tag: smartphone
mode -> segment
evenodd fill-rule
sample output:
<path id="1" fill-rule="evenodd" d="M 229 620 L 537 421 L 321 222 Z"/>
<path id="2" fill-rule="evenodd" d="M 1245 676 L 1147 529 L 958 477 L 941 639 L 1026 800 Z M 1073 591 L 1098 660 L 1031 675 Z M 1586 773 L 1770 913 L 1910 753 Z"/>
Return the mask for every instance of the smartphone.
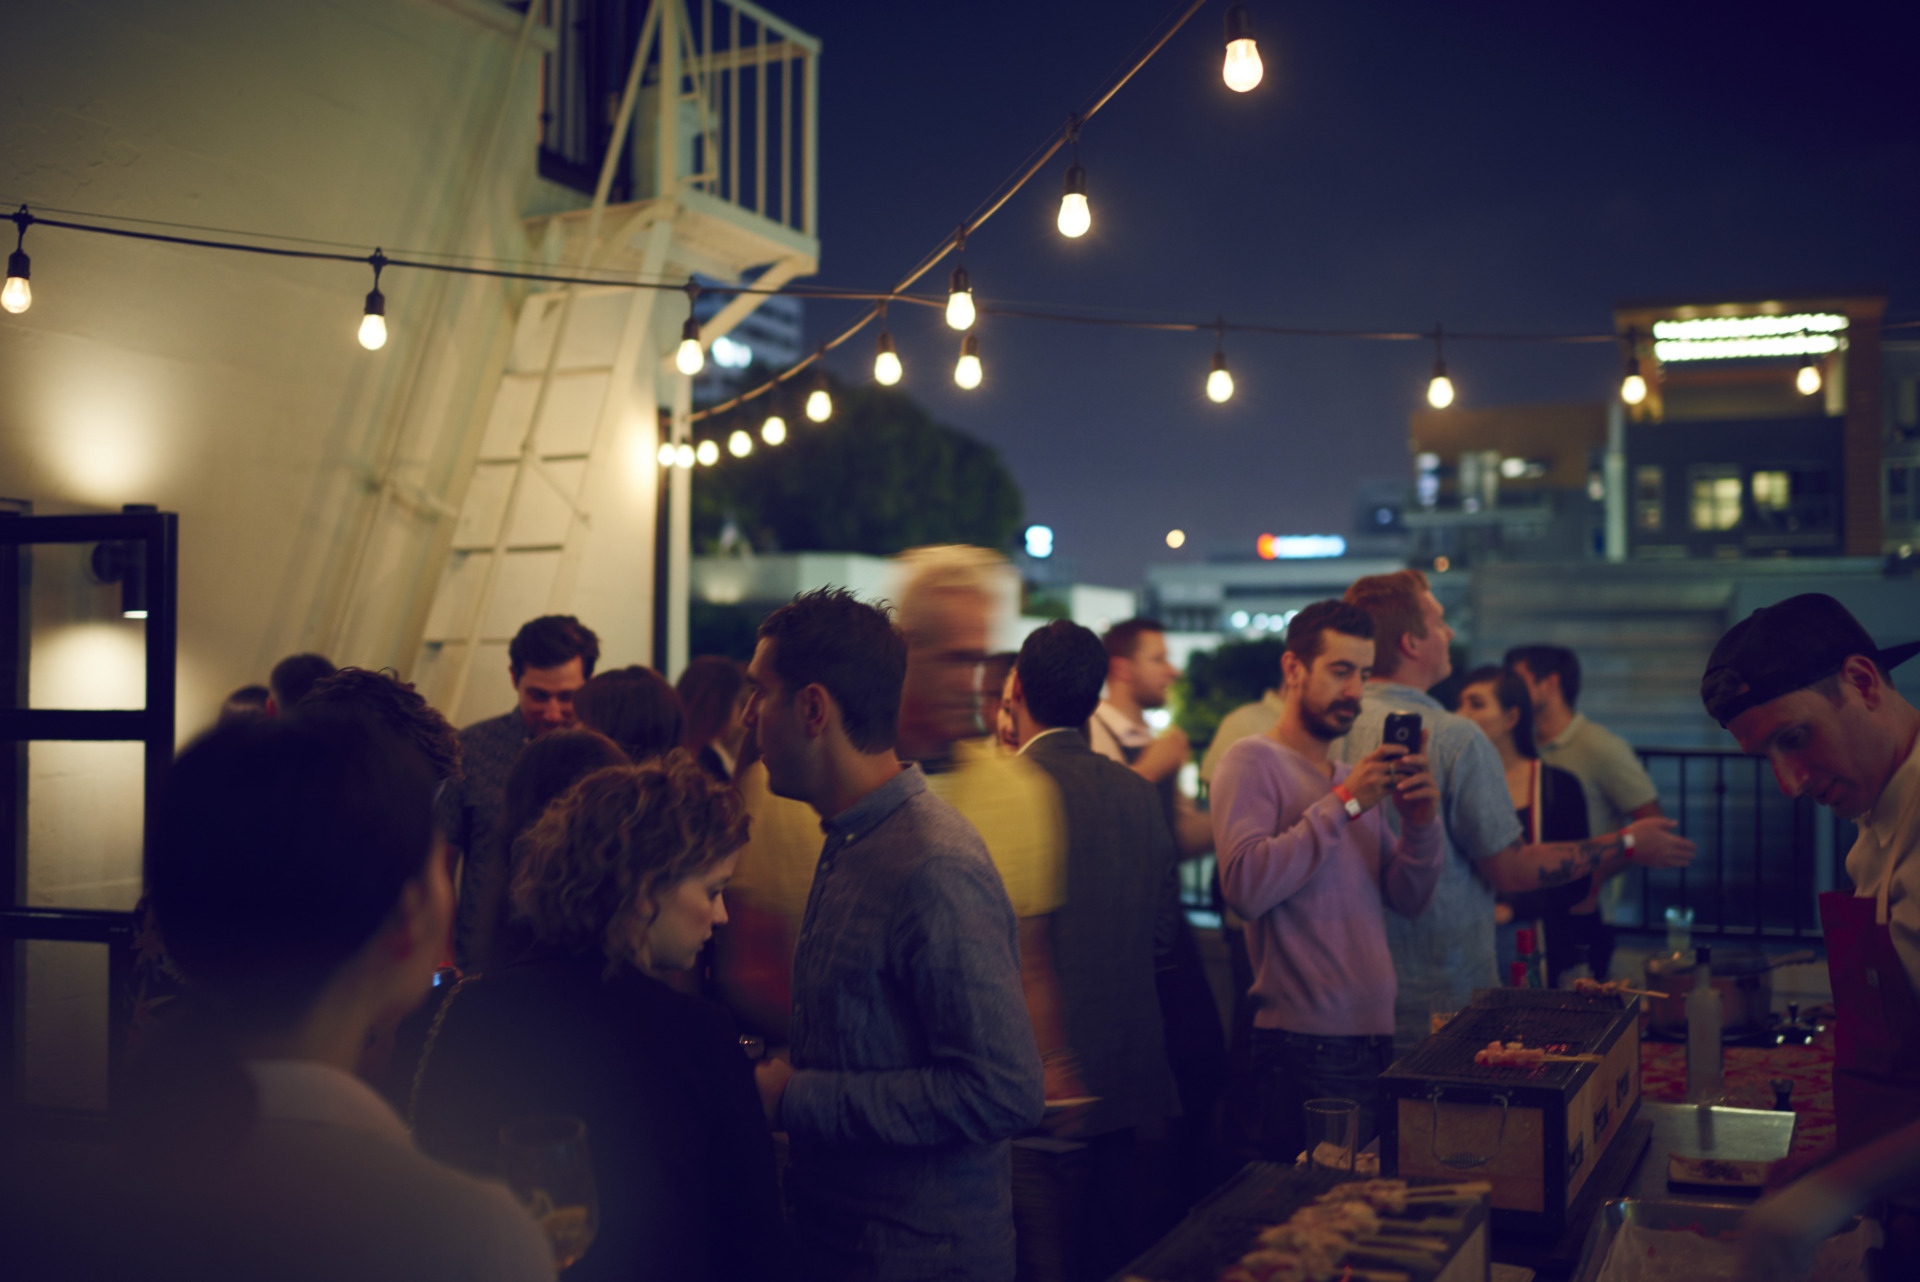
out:
<path id="1" fill-rule="evenodd" d="M 1422 720 L 1419 714 L 1390 714 L 1385 718 L 1382 735 L 1382 744 L 1398 744 L 1405 747 L 1409 755 L 1420 752 L 1422 744 Z"/>

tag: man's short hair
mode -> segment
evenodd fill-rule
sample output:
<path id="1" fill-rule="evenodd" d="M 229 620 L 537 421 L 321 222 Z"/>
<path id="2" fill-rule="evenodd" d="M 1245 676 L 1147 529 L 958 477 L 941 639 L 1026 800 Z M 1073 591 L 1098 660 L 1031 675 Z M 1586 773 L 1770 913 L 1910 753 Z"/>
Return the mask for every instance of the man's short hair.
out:
<path id="1" fill-rule="evenodd" d="M 1549 645 L 1529 645 L 1510 648 L 1504 657 L 1503 666 L 1511 671 L 1523 661 L 1535 681 L 1541 681 L 1550 676 L 1558 676 L 1561 693 L 1569 709 L 1576 708 L 1581 682 L 1580 666 L 1576 655 L 1571 649 Z"/>
<path id="2" fill-rule="evenodd" d="M 1324 634 L 1330 631 L 1360 639 L 1375 640 L 1375 624 L 1373 616 L 1364 609 L 1341 600 L 1330 599 L 1314 603 L 1300 610 L 1290 622 L 1286 635 L 1286 651 L 1293 654 L 1303 665 L 1310 667 L 1324 647 Z"/>
<path id="3" fill-rule="evenodd" d="M 581 661 L 583 678 L 592 676 L 600 651 L 597 635 L 571 615 L 551 615 L 537 618 L 523 625 L 510 643 L 509 652 L 511 673 L 516 682 L 527 670 L 559 667 L 578 657 Z"/>
<path id="4" fill-rule="evenodd" d="M 291 711 L 310 691 L 316 683 L 337 672 L 336 666 L 323 656 L 313 653 L 303 653 L 284 658 L 272 668 L 268 684 L 280 712 Z"/>
<path id="5" fill-rule="evenodd" d="M 895 558 L 906 576 L 900 587 L 895 613 L 898 626 L 911 638 L 919 635 L 930 600 L 938 594 L 956 593 L 980 597 L 990 606 L 998 599 L 1002 578 L 1010 572 L 1006 559 L 996 551 L 968 545 L 932 545 L 905 550 Z"/>
<path id="6" fill-rule="evenodd" d="M 1142 616 L 1128 619 L 1111 627 L 1100 638 L 1109 659 L 1132 659 L 1137 653 L 1141 637 L 1148 633 L 1164 634 L 1165 626 L 1156 619 Z"/>
<path id="7" fill-rule="evenodd" d="M 899 709 L 906 668 L 906 641 L 886 610 L 860 601 L 847 589 L 828 587 L 802 594 L 769 615 L 758 630 L 758 638 L 773 642 L 770 661 L 789 698 L 807 685 L 820 684 L 839 706 L 848 740 L 857 751 L 872 755 L 894 748 L 897 738 Z"/>
<path id="8" fill-rule="evenodd" d="M 1036 723 L 1046 728 L 1083 726 L 1094 714 L 1107 676 L 1109 655 L 1099 638 L 1089 629 L 1066 620 L 1056 620 L 1030 633 L 1014 661 L 1029 712 Z"/>
<path id="9" fill-rule="evenodd" d="M 248 685 L 231 692 L 224 701 L 218 717 L 218 723 L 223 725 L 233 721 L 259 717 L 265 715 L 267 699 L 271 693 L 267 687 L 258 685 Z"/>
<path id="10" fill-rule="evenodd" d="M 439 781 L 456 781 L 462 778 L 461 753 L 458 735 L 453 726 L 409 684 L 390 671 L 346 667 L 315 685 L 298 707 L 301 714 L 342 714 L 364 718 L 415 749 Z"/>
<path id="11" fill-rule="evenodd" d="M 1344 595 L 1344 601 L 1365 611 L 1371 616 L 1376 649 L 1373 673 L 1376 677 L 1390 677 L 1398 670 L 1400 663 L 1400 643 L 1405 636 L 1426 637 L 1421 597 L 1429 589 L 1428 580 L 1420 570 L 1405 569 L 1387 574 L 1363 577 L 1350 586 Z"/>

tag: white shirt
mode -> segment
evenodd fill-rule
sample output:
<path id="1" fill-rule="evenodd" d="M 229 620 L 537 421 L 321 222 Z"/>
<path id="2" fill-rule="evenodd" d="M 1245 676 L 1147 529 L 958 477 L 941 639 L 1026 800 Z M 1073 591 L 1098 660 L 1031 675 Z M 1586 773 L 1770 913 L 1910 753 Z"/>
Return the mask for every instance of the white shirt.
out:
<path id="1" fill-rule="evenodd" d="M 1920 848 L 1920 737 L 1894 772 L 1874 804 L 1859 821 L 1859 837 L 1846 859 L 1846 869 L 1859 897 L 1877 898 L 1883 881 L 1887 883 L 1888 920 L 1894 945 L 1916 994 L 1920 994 Z"/>
<path id="2" fill-rule="evenodd" d="M 1124 749 L 1143 749 L 1151 744 L 1154 737 L 1153 730 L 1142 722 L 1133 720 L 1109 701 L 1102 700 L 1089 723 L 1089 738 L 1093 750 L 1123 764 L 1128 764 Z"/>

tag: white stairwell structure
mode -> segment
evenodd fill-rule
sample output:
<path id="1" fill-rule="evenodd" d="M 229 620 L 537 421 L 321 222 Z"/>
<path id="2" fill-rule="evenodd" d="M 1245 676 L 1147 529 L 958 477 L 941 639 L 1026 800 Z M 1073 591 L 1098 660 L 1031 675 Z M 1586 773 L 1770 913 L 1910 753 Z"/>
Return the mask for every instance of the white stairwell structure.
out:
<path id="1" fill-rule="evenodd" d="M 524 621 L 546 613 L 576 614 L 602 638 L 602 669 L 645 662 L 674 677 L 686 663 L 690 471 L 659 463 L 659 444 L 689 440 L 690 381 L 672 365 L 689 301 L 682 291 L 596 286 L 562 286 L 525 297 L 422 630 L 412 676 L 425 696 L 461 726 L 505 709 L 508 641 Z M 736 280 L 749 268 L 766 267 L 755 287 L 772 288 L 817 270 L 817 98 L 820 42 L 745 0 L 654 0 L 648 8 L 591 207 L 528 221 L 530 236 L 555 273 L 647 281 Z M 758 296 L 740 295 L 701 327 L 707 345 L 753 310 Z M 631 166 L 634 200 L 610 205 L 607 198 L 623 156 Z"/>

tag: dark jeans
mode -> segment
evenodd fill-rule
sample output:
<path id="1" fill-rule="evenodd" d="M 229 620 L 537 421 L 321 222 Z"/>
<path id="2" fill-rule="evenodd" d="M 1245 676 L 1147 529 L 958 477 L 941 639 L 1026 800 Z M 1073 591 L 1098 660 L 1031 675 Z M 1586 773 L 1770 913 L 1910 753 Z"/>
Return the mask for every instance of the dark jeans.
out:
<path id="1" fill-rule="evenodd" d="M 1392 1036 L 1338 1036 L 1303 1034 L 1257 1028 L 1253 1030 L 1253 1073 L 1260 1114 L 1260 1148 L 1268 1160 L 1292 1164 L 1305 1146 L 1303 1106 L 1310 1099 L 1333 1097 L 1353 1099 L 1360 1105 L 1357 1144 L 1363 1146 L 1376 1134 L 1381 1101 L 1377 1077 L 1393 1062 Z"/>

